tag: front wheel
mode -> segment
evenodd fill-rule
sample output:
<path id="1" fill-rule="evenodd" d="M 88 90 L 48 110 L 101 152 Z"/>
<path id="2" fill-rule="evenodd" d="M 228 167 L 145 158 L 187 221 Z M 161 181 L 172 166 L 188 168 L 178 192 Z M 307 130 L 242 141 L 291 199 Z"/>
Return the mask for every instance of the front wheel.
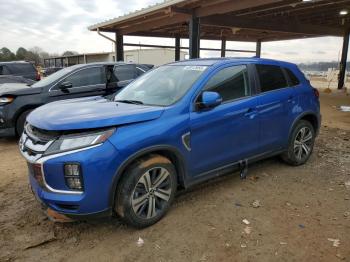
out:
<path id="1" fill-rule="evenodd" d="M 24 130 L 24 125 L 26 121 L 27 116 L 29 115 L 32 110 L 28 110 L 24 112 L 18 117 L 18 118 L 16 122 L 16 132 L 17 136 L 21 136 Z"/>
<path id="2" fill-rule="evenodd" d="M 115 210 L 120 217 L 128 224 L 138 228 L 141 228 L 149 226 L 160 220 L 167 212 L 174 198 L 177 187 L 177 178 L 176 169 L 169 159 L 159 155 L 153 155 L 146 158 L 138 160 L 129 167 L 124 174 L 122 179 L 117 189 Z"/>
<path id="3" fill-rule="evenodd" d="M 314 145 L 315 137 L 315 131 L 313 127 L 310 122 L 304 120 L 300 120 L 296 125 L 293 130 L 289 139 L 288 150 L 282 154 L 282 159 L 288 164 L 296 166 L 301 165 L 307 162 L 312 153 Z"/>

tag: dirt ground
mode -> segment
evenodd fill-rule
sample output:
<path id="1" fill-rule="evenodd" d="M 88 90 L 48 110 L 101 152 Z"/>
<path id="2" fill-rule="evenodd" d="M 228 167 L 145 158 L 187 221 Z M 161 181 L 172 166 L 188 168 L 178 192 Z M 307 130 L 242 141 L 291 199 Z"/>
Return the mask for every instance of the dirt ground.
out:
<path id="1" fill-rule="evenodd" d="M 157 224 L 144 230 L 137 230 L 123 225 L 115 218 L 102 221 L 56 224 L 48 220 L 41 210 L 29 189 L 25 162 L 19 154 L 16 139 L 0 139 L 0 261 L 102 261 L 304 261 L 350 261 L 350 113 L 338 112 L 337 105 L 350 105 L 350 97 L 343 94 L 321 94 L 323 125 L 310 161 L 302 167 L 290 167 L 275 158 L 260 162 L 250 167 L 247 180 L 241 181 L 236 173 L 197 187 L 178 196 L 173 207 L 165 218 Z M 144 242 L 143 246 L 136 243 L 140 237 Z M 242 219 L 247 219 L 251 224 L 245 225 Z M 251 204 L 255 201 L 255 207 Z"/>

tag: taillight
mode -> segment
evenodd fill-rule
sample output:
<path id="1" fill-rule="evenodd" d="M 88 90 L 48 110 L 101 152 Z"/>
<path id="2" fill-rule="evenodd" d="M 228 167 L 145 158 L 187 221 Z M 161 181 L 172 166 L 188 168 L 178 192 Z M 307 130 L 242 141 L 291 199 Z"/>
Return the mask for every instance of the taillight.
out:
<path id="1" fill-rule="evenodd" d="M 319 98 L 320 95 L 318 89 L 314 88 L 313 89 L 314 93 L 317 98 Z"/>

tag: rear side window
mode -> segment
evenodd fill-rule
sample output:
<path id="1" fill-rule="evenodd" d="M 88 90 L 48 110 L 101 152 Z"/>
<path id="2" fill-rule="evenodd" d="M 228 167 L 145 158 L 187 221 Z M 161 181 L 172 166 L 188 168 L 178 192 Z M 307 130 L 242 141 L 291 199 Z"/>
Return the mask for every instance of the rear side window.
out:
<path id="1" fill-rule="evenodd" d="M 11 73 L 6 66 L 0 66 L 0 75 L 10 75 Z"/>
<path id="2" fill-rule="evenodd" d="M 285 68 L 285 70 L 289 78 L 290 84 L 290 86 L 295 86 L 300 84 L 300 81 L 299 80 L 291 70 L 287 68 Z"/>
<path id="3" fill-rule="evenodd" d="M 134 67 L 134 65 L 121 65 L 123 66 L 119 66 L 115 67 L 114 72 L 118 80 L 118 81 L 122 81 L 135 79 L 136 75 L 135 65 Z"/>
<path id="4" fill-rule="evenodd" d="M 279 66 L 269 65 L 264 65 L 258 64 L 256 66 L 260 82 L 261 92 L 266 92 L 283 88 L 287 87 L 288 85 L 287 81 L 282 70 Z"/>
<path id="5" fill-rule="evenodd" d="M 214 75 L 207 83 L 204 89 L 206 91 L 211 91 L 218 92 L 222 96 L 223 102 L 232 100 L 250 95 L 250 90 L 248 74 L 247 67 L 244 65 L 240 66 L 236 66 L 230 67 L 223 69 Z"/>
<path id="6" fill-rule="evenodd" d="M 34 66 L 32 64 L 28 63 L 20 63 L 16 64 L 9 64 L 10 71 L 14 74 L 23 74 L 36 72 L 36 70 Z"/>
<path id="7" fill-rule="evenodd" d="M 101 84 L 105 84 L 106 83 L 106 79 L 104 71 L 102 67 L 95 67 L 91 68 L 83 69 L 69 76 L 64 80 L 61 82 L 68 82 L 72 83 L 73 87 L 79 87 L 93 85 Z"/>

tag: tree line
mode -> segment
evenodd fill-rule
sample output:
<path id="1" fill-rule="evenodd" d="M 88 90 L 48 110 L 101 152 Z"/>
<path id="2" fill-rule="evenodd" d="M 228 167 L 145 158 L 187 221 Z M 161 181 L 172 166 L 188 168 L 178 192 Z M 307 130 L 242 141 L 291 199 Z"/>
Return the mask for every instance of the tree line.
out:
<path id="1" fill-rule="evenodd" d="M 32 62 L 36 65 L 38 66 L 39 65 L 43 66 L 44 64 L 44 59 L 46 58 L 59 56 L 61 55 L 57 53 L 53 53 L 51 54 L 45 51 L 41 48 L 39 47 L 35 47 L 28 49 L 28 50 L 22 47 L 19 47 L 15 53 L 10 50 L 9 48 L 5 47 L 4 47 L 0 49 L 0 62 L 15 61 L 28 61 Z M 66 51 L 61 54 L 63 56 L 75 55 L 79 53 L 78 52 L 72 51 Z"/>

